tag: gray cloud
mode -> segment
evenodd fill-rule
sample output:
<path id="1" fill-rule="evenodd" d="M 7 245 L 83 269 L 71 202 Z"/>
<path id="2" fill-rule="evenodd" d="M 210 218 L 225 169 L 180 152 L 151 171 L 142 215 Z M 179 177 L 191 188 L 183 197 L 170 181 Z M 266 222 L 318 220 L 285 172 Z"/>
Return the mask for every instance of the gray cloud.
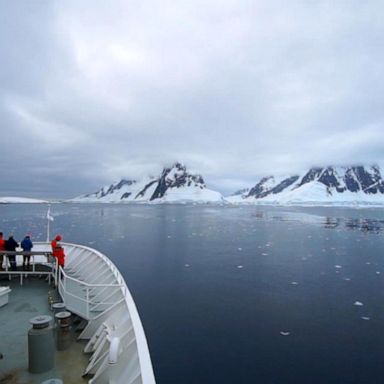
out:
<path id="1" fill-rule="evenodd" d="M 242 1 L 178 2 L 150 0 L 137 3 L 122 1 L 107 3 L 100 1 L 33 2 L 26 1 L 12 2 L 0 1 L 0 52 L 2 58 L 0 100 L 2 184 L 0 194 L 67 197 L 92 191 L 121 177 L 138 177 L 144 173 L 156 174 L 164 164 L 177 160 L 185 162 L 192 169 L 203 174 L 208 184 L 224 192 L 253 184 L 257 176 L 268 173 L 291 173 L 316 164 L 384 163 L 383 114 L 383 78 L 382 74 L 384 27 L 380 19 L 384 7 L 378 0 L 365 3 L 324 1 L 320 2 Z"/>

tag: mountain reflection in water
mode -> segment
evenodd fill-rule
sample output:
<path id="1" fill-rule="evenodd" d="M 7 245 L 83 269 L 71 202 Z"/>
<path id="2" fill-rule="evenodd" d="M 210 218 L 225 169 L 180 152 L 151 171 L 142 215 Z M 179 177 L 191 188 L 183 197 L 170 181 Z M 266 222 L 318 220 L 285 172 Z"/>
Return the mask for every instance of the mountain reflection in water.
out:
<path id="1" fill-rule="evenodd" d="M 380 233 L 384 231 L 384 220 L 379 220 L 363 218 L 341 218 L 311 214 L 300 212 L 279 212 L 278 214 L 264 211 L 259 211 L 253 214 L 252 216 L 259 220 L 274 221 L 278 221 L 290 223 L 299 222 L 297 223 L 319 225 L 325 228 L 335 228 L 351 230 L 356 230 L 364 232 Z"/>

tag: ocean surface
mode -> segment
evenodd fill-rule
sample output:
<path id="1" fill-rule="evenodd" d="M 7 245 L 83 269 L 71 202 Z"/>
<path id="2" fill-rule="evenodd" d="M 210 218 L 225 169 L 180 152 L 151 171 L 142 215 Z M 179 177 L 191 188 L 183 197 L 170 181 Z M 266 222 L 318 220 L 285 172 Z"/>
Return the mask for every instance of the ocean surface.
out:
<path id="1" fill-rule="evenodd" d="M 233 384 L 246 383 L 275 384 L 301 383 L 310 384 L 359 384 L 382 383 L 384 375 L 384 209 L 371 209 L 296 207 L 248 207 L 169 205 L 128 205 L 58 204 L 51 207 L 53 218 L 51 236 L 59 232 L 65 241 L 89 245 L 106 254 L 118 266 L 126 280 L 137 306 L 146 333 L 156 378 L 158 384 Z M 28 231 L 34 241 L 46 239 L 46 205 L 0 205 L 0 229 L 7 236 L 12 232 L 19 241 Z"/>

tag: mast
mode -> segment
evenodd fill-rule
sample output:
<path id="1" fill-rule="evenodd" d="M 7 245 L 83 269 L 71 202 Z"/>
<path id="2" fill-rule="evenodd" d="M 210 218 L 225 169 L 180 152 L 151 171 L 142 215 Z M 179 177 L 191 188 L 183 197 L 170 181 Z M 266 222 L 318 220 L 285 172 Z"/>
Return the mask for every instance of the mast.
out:
<path id="1" fill-rule="evenodd" d="M 47 240 L 45 241 L 49 242 L 50 240 L 50 222 L 55 220 L 54 219 L 51 215 L 50 212 L 50 204 L 48 204 L 48 209 L 46 219 L 47 217 Z"/>

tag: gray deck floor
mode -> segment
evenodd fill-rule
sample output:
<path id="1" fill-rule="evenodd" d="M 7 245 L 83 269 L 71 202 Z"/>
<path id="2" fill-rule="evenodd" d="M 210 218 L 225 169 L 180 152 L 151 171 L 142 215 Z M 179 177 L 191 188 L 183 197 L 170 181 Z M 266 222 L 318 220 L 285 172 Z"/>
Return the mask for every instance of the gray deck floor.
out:
<path id="1" fill-rule="evenodd" d="M 89 358 L 83 354 L 84 342 L 77 342 L 75 332 L 71 346 L 68 350 L 55 352 L 55 368 L 48 372 L 41 374 L 29 374 L 28 369 L 28 331 L 31 327 L 29 320 L 38 315 L 53 315 L 49 308 L 48 301 L 48 292 L 52 289 L 44 279 L 30 276 L 24 280 L 23 286 L 20 286 L 20 279 L 15 276 L 10 282 L 7 275 L 0 275 L 0 286 L 9 286 L 13 290 L 9 295 L 9 303 L 0 308 L 0 352 L 4 356 L 0 361 L 0 384 L 10 383 L 27 384 L 41 383 L 47 379 L 60 378 L 65 384 L 76 383 L 86 383 L 87 379 L 81 378 Z"/>

